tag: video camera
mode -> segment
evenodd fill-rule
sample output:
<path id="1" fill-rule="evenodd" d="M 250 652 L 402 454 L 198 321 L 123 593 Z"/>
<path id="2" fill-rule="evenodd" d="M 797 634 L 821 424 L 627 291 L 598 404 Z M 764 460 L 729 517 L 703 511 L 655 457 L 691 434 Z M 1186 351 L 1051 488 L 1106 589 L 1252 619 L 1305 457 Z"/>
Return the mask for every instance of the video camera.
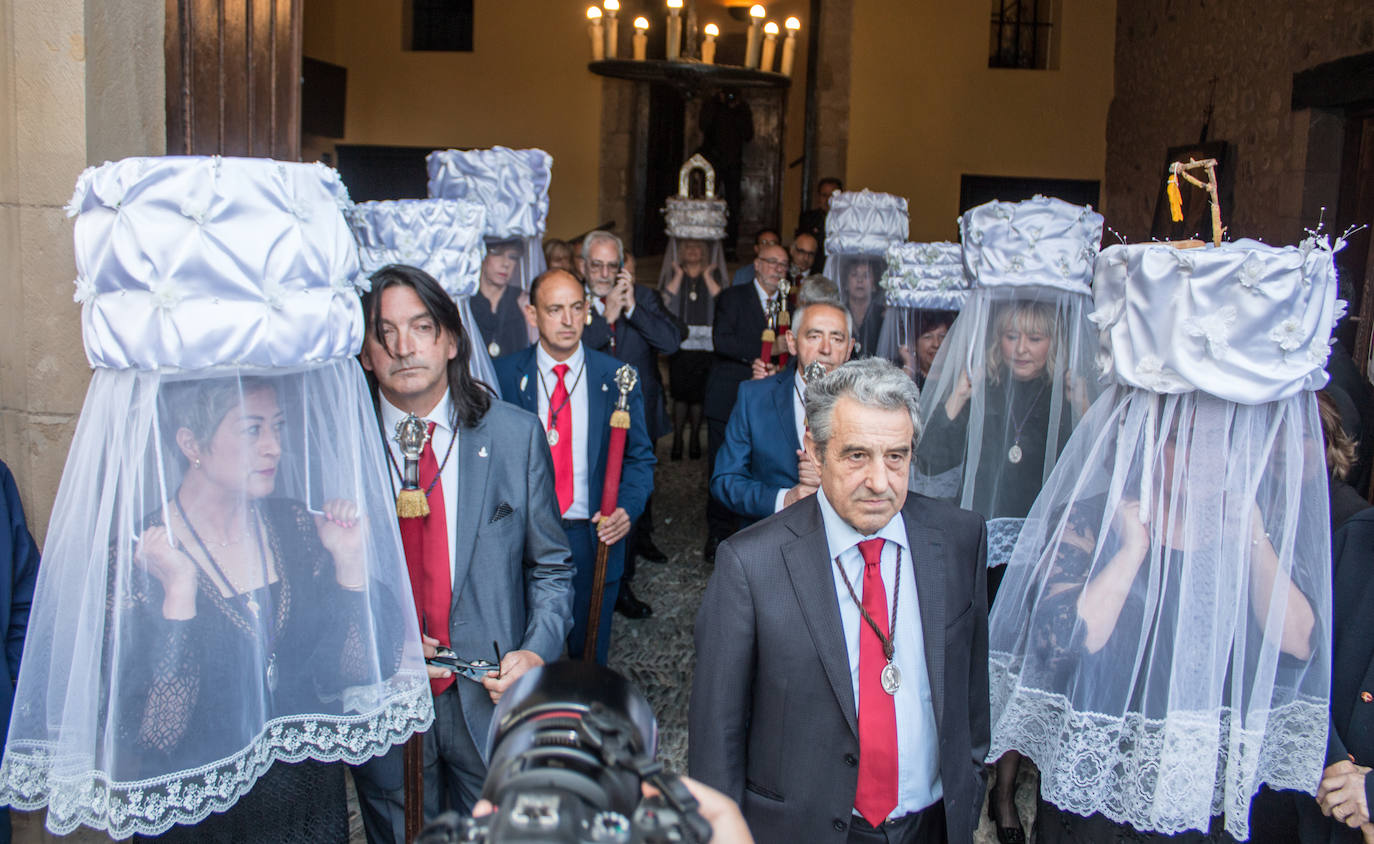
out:
<path id="1" fill-rule="evenodd" d="M 706 844 L 712 836 L 710 825 L 697 812 L 698 803 L 678 778 L 656 761 L 657 725 L 652 709 L 639 690 L 617 673 L 595 664 L 563 660 L 534 669 L 519 679 L 502 698 L 494 715 L 488 742 L 490 765 L 482 796 L 498 807 L 496 812 L 481 818 L 461 818 L 455 813 L 446 813 L 424 829 L 415 844 L 449 844 L 453 842 L 489 842 L 493 844 L 532 844 L 536 842 L 628 844 Z M 660 792 L 654 797 L 642 798 L 641 787 L 646 782 Z"/>

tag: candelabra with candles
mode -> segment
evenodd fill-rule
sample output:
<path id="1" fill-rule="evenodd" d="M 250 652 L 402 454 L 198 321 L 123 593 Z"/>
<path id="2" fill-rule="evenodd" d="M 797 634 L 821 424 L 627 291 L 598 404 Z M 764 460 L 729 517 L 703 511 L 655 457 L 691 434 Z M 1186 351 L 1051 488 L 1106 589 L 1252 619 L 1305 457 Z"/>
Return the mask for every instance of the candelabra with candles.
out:
<path id="1" fill-rule="evenodd" d="M 769 75 L 773 79 L 791 77 L 795 63 L 797 35 L 801 27 L 800 18 L 789 16 L 782 25 L 767 19 L 767 9 L 761 4 L 754 4 L 749 10 L 747 41 L 743 70 Z M 600 6 L 589 6 L 586 11 L 593 63 L 603 63 L 593 71 L 607 75 L 639 78 L 647 74 L 626 66 L 617 68 L 620 0 L 605 0 Z M 696 65 L 716 66 L 716 52 L 721 30 L 716 22 L 708 22 L 700 30 L 700 58 L 683 54 L 684 26 L 695 26 L 695 14 L 684 15 L 684 0 L 664 0 L 667 12 L 664 34 L 666 63 L 689 66 Z M 632 53 L 634 62 L 646 62 L 650 21 L 640 15 L 633 20 Z M 780 61 L 775 69 L 779 37 L 785 30 Z M 696 39 L 688 35 L 685 47 L 690 51 L 696 50 Z M 759 84 L 769 84 L 786 87 L 785 79 L 770 84 L 760 80 Z M 741 76 L 737 83 L 748 77 L 735 68 L 732 75 Z"/>

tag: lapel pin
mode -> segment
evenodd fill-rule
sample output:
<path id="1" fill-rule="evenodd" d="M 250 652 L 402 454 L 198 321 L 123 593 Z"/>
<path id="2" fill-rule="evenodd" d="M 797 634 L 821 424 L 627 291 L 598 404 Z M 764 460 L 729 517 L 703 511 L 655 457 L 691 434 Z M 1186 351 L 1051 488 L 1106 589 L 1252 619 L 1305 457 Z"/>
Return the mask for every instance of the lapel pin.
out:
<path id="1" fill-rule="evenodd" d="M 488 457 L 488 452 L 487 447 L 483 446 L 478 449 L 478 456 L 484 458 Z"/>
<path id="2" fill-rule="evenodd" d="M 608 387 L 604 382 L 601 386 L 601 388 L 603 392 L 607 392 L 608 391 Z"/>
<path id="3" fill-rule="evenodd" d="M 528 382 L 528 375 L 522 375 L 519 386 L 521 392 L 525 392 Z"/>

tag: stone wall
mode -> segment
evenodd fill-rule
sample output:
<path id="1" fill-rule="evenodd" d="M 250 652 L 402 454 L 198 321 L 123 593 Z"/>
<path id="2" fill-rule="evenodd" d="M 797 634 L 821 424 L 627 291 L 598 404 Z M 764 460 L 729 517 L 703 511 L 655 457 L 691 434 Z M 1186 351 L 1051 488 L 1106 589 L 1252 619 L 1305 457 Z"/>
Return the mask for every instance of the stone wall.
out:
<path id="1" fill-rule="evenodd" d="M 1335 59 L 1374 50 L 1374 5 L 1365 0 L 1172 0 L 1123 2 L 1118 4 L 1115 64 L 1115 97 L 1108 115 L 1104 211 L 1110 225 L 1132 241 L 1148 238 L 1167 148 L 1197 142 L 1212 77 L 1218 78 L 1209 139 L 1231 141 L 1236 158 L 1233 204 L 1222 211 L 1231 238 L 1254 237 L 1274 243 L 1295 241 L 1329 197 L 1314 194 L 1311 174 L 1329 182 L 1330 166 L 1309 160 L 1309 137 L 1323 137 L 1325 114 L 1290 109 L 1293 73 Z"/>
<path id="2" fill-rule="evenodd" d="M 71 222 L 63 211 L 82 168 L 107 158 L 136 154 L 160 154 L 165 148 L 162 37 L 164 4 L 158 0 L 56 0 L 46 3 L 0 0 L 0 456 L 15 474 L 33 533 L 41 544 L 90 373 L 81 342 L 79 308 L 72 300 L 75 271 Z"/>

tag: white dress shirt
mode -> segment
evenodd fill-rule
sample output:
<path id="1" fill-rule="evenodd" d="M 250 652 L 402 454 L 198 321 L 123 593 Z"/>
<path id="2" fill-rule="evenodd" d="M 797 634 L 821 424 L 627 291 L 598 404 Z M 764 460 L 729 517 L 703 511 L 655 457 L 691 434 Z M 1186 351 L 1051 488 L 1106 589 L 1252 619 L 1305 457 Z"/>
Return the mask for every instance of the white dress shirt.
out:
<path id="1" fill-rule="evenodd" d="M 447 389 L 437 405 L 421 418 L 427 423 L 432 422 L 436 425 L 430 438 L 436 461 L 441 465 L 438 488 L 443 490 L 449 562 L 450 586 L 453 586 L 456 537 L 456 520 L 458 477 L 458 444 L 454 441 L 458 436 L 451 423 L 452 403 Z M 394 436 L 397 424 L 408 415 L 390 403 L 385 396 L 379 394 L 382 428 L 386 435 L 386 445 L 395 462 L 388 470 L 394 489 L 399 491 L 400 481 L 396 474 L 397 469 L 404 470 L 404 460 Z M 445 463 L 445 455 L 449 453 L 451 443 L 453 452 Z"/>
<path id="2" fill-rule="evenodd" d="M 560 411 L 560 419 L 564 413 L 569 415 L 572 429 L 573 499 L 568 509 L 560 515 L 566 519 L 588 519 L 592 514 L 588 499 L 588 398 L 584 346 L 580 343 L 566 361 L 555 361 L 540 344 L 536 344 L 536 358 L 537 374 L 540 381 L 538 393 L 539 420 L 547 433 L 549 425 L 549 401 L 557 388 L 558 378 L 552 369 L 561 362 L 569 367 L 565 377 L 565 384 L 570 392 L 569 404 Z"/>
<path id="3" fill-rule="evenodd" d="M 943 796 L 938 762 L 938 737 L 925 654 L 913 560 L 905 525 L 900 512 L 873 536 L 863 536 L 841 518 L 821 490 L 816 493 L 821 510 L 844 633 L 857 713 L 859 696 L 860 628 L 866 625 L 834 561 L 836 557 L 861 601 L 863 597 L 864 562 L 857 546 L 860 541 L 872 538 L 884 538 L 880 567 L 891 615 L 895 581 L 900 576 L 901 584 L 895 624 L 889 617 L 890 629 L 895 626 L 894 660 L 902 679 L 895 696 L 898 757 L 898 800 L 892 818 L 922 810 Z M 901 572 L 896 569 L 900 548 Z"/>
<path id="4" fill-rule="evenodd" d="M 794 374 L 792 403 L 797 441 L 801 447 L 805 447 L 804 435 L 806 430 L 805 411 L 803 400 L 806 386 L 799 369 Z M 790 489 L 784 488 L 778 491 L 775 498 L 775 514 L 784 508 L 784 500 Z"/>

